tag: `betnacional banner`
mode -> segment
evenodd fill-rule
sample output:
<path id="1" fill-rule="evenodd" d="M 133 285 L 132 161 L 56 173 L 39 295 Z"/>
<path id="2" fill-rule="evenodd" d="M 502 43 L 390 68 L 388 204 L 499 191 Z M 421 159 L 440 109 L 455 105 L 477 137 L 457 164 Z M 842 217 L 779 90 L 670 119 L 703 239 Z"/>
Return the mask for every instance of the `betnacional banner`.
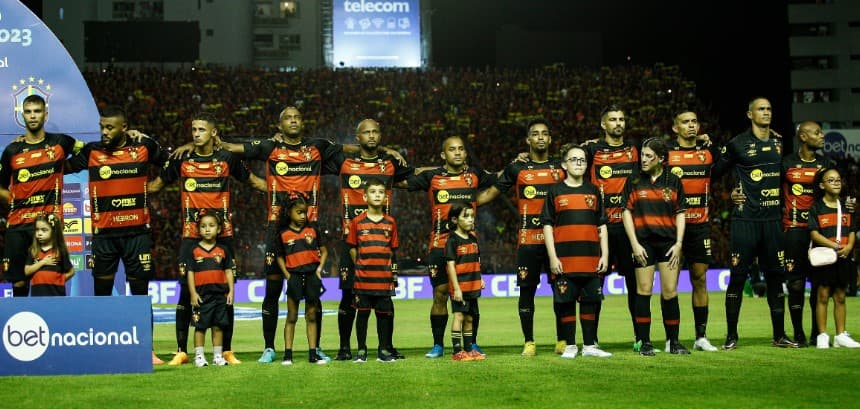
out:
<path id="1" fill-rule="evenodd" d="M 145 295 L 124 297 L 44 297 L 0 299 L 0 329 L 2 333 L 2 343 L 0 347 L 0 375 L 48 375 L 71 374 L 152 373 L 151 353 L 152 349 L 151 304 Z"/>
<path id="2" fill-rule="evenodd" d="M 860 160 L 860 129 L 832 129 L 824 131 L 825 135 L 825 143 L 823 149 L 825 155 L 838 160 L 843 158 L 852 157 L 856 160 Z"/>
<path id="3" fill-rule="evenodd" d="M 421 33 L 420 4 L 419 0 L 333 0 L 333 60 L 334 68 L 347 67 L 421 67 Z"/>
<path id="4" fill-rule="evenodd" d="M 45 127 L 47 132 L 67 134 L 83 142 L 99 140 L 99 116 L 97 107 L 82 74 L 63 45 L 45 24 L 18 0 L 3 0 L 0 4 L 0 88 L 0 143 L 0 148 L 4 148 L 10 141 L 24 132 L 21 102 L 28 96 L 34 94 L 42 96 L 47 102 L 47 120 Z M 67 285 L 67 295 L 92 295 L 92 276 L 85 263 L 91 252 L 87 246 L 91 239 L 86 171 L 76 174 L 66 174 L 64 180 L 62 209 L 65 225 L 65 236 L 77 274 Z M 122 291 L 123 273 L 117 280 L 120 285 L 115 292 Z"/>

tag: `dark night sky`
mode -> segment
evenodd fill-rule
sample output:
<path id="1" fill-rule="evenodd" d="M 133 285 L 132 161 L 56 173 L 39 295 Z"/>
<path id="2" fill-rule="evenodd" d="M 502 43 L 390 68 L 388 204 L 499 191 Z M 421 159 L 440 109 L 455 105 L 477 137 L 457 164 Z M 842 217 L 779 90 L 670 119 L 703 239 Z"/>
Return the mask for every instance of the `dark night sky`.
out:
<path id="1" fill-rule="evenodd" d="M 497 50 L 497 33 L 503 26 L 514 27 L 525 32 L 552 32 L 563 43 L 569 39 L 582 42 L 590 38 L 575 33 L 600 33 L 603 47 L 591 46 L 604 65 L 626 64 L 628 55 L 633 63 L 649 65 L 658 62 L 680 65 L 683 75 L 696 82 L 699 96 L 720 113 L 722 128 L 737 133 L 748 127 L 745 111 L 747 101 L 754 96 L 767 96 L 774 106 L 776 130 L 788 135 L 792 125 L 788 46 L 787 2 L 773 0 L 497 0 L 430 0 L 432 5 L 432 59 L 435 66 L 484 66 L 496 64 L 497 51 L 503 54 L 511 50 Z M 527 60 L 539 66 L 558 61 L 576 63 L 576 54 L 525 43 L 524 47 L 533 55 Z M 40 15 L 42 0 L 23 0 Z"/>
<path id="2" fill-rule="evenodd" d="M 492 65 L 496 63 L 496 32 L 504 25 L 518 26 L 525 31 L 555 32 L 564 37 L 573 36 L 577 32 L 600 32 L 603 39 L 602 60 L 604 65 L 624 64 L 629 55 L 633 63 L 649 65 L 657 61 L 679 66 L 686 77 L 696 82 L 699 96 L 719 111 L 723 128 L 737 133 L 748 127 L 749 122 L 745 115 L 747 100 L 760 95 L 769 98 L 774 106 L 775 119 L 774 128 L 784 134 L 791 134 L 791 98 L 788 53 L 787 5 L 785 1 L 763 0 L 740 1 L 688 0 L 519 0 L 431 0 L 434 11 L 432 15 L 433 60 L 437 66 Z M 540 66 L 553 62 L 534 60 Z"/>

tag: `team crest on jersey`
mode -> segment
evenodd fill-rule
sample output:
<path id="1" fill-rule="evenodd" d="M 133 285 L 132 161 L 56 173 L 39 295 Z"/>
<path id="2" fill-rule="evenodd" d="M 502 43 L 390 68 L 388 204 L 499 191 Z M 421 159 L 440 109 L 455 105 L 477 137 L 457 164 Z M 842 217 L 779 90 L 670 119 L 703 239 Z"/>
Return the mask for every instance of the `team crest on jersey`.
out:
<path id="1" fill-rule="evenodd" d="M 793 259 L 787 259 L 786 258 L 785 263 L 786 272 L 793 272 L 795 265 L 795 263 Z"/>
<path id="2" fill-rule="evenodd" d="M 305 160 L 310 161 L 312 158 L 311 152 L 309 147 L 307 146 L 303 146 L 301 149 L 301 153 L 302 153 L 305 159 Z"/>
<path id="3" fill-rule="evenodd" d="M 468 187 L 471 187 L 472 185 L 472 179 L 471 174 L 467 174 L 464 176 L 464 180 Z"/>
<path id="4" fill-rule="evenodd" d="M 12 96 L 14 100 L 15 120 L 19 126 L 26 128 L 26 122 L 23 117 L 23 101 L 30 95 L 40 95 L 45 101 L 46 112 L 50 105 L 49 101 L 51 96 L 51 85 L 46 83 L 44 79 L 32 76 L 26 79 L 22 78 L 12 85 Z"/>
<path id="5" fill-rule="evenodd" d="M 223 168 L 221 164 L 220 163 L 216 163 L 214 167 L 216 174 L 221 175 L 223 170 Z"/>
<path id="6" fill-rule="evenodd" d="M 774 148 L 775 148 L 777 155 L 781 155 L 781 144 L 777 143 Z"/>
<path id="7" fill-rule="evenodd" d="M 526 267 L 518 267 L 518 273 L 517 273 L 520 279 L 523 280 L 528 276 L 528 268 Z"/>
<path id="8" fill-rule="evenodd" d="M 223 259 L 221 255 L 219 254 L 217 254 L 213 257 L 216 263 L 220 264 Z"/>
<path id="9" fill-rule="evenodd" d="M 130 157 L 131 155 L 132 160 L 137 161 L 139 156 L 137 151 L 133 149 L 130 149 L 129 151 Z"/>
<path id="10" fill-rule="evenodd" d="M 705 163 L 707 158 L 705 152 L 701 150 L 697 151 L 697 156 L 701 163 Z"/>
<path id="11" fill-rule="evenodd" d="M 633 159 L 633 153 L 631 148 L 627 148 L 626 150 L 625 148 L 625 153 L 627 156 L 629 161 L 632 161 Z"/>
<path id="12" fill-rule="evenodd" d="M 310 234 L 306 234 L 305 237 L 305 242 L 309 245 L 311 245 L 312 244 L 314 239 L 312 235 Z"/>
<path id="13" fill-rule="evenodd" d="M 51 147 L 46 149 L 46 156 L 47 156 L 49 160 L 53 161 L 54 160 L 56 155 L 55 154 L 53 147 Z"/>
<path id="14" fill-rule="evenodd" d="M 378 159 L 377 161 L 381 173 L 385 173 L 386 171 L 386 164 L 382 159 Z"/>
<path id="15" fill-rule="evenodd" d="M 662 190 L 662 196 L 664 201 L 666 202 L 670 202 L 672 199 L 671 192 L 672 192 L 670 188 L 667 187 Z"/>
<path id="16" fill-rule="evenodd" d="M 593 195 L 587 195 L 584 197 L 587 208 L 593 208 L 595 203 L 595 199 Z"/>
<path id="17" fill-rule="evenodd" d="M 434 278 L 437 276 L 438 268 L 435 266 L 430 266 L 429 268 L 429 272 L 431 277 Z M 6 260 L 7 262 L 9 261 L 7 260 Z"/>
<path id="18" fill-rule="evenodd" d="M 551 167 L 551 174 L 554 181 L 556 181 L 556 182 L 560 180 L 560 175 L 559 170 L 553 167 Z"/>
<path id="19" fill-rule="evenodd" d="M 732 253 L 731 256 L 731 263 L 732 267 L 737 267 L 739 263 L 740 258 L 740 254 L 738 253 Z"/>
<path id="20" fill-rule="evenodd" d="M 184 277 L 186 274 L 186 268 L 187 268 L 185 263 L 179 263 L 179 267 L 178 265 L 179 270 L 179 274 Z"/>
<path id="21" fill-rule="evenodd" d="M 265 256 L 265 261 L 266 265 L 270 266 L 272 265 L 274 260 L 274 256 L 271 252 L 267 252 Z"/>

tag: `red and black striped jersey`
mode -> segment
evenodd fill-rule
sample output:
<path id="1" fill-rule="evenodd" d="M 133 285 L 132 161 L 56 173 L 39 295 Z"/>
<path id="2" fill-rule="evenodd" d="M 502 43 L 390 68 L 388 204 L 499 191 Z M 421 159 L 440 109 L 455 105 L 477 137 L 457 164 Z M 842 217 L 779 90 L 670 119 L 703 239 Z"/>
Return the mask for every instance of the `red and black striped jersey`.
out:
<path id="1" fill-rule="evenodd" d="M 452 201 L 461 201 L 472 204 L 473 209 L 477 208 L 476 200 L 478 191 L 492 186 L 496 181 L 495 175 L 473 166 L 467 166 L 459 173 L 450 173 L 443 167 L 432 169 L 412 176 L 407 180 L 408 191 L 428 191 L 431 209 L 431 216 L 430 249 L 445 249 L 447 237 L 451 228 L 448 215 Z"/>
<path id="2" fill-rule="evenodd" d="M 481 294 L 481 274 L 480 253 L 477 238 L 471 231 L 465 239 L 455 232 L 451 232 L 446 242 L 445 257 L 446 262 L 453 260 L 455 264 L 455 268 L 459 285 L 464 299 L 472 299 L 479 298 Z M 453 286 L 449 281 L 449 290 L 453 296 Z"/>
<path id="3" fill-rule="evenodd" d="M 626 182 L 623 196 L 624 200 L 623 204 L 625 209 L 630 211 L 635 225 L 636 236 L 639 241 L 655 240 L 675 242 L 677 238 L 675 215 L 684 212 L 686 208 L 685 194 L 679 178 L 664 169 L 661 175 L 652 181 L 651 176 L 643 173 L 632 176 Z"/>
<path id="4" fill-rule="evenodd" d="M 729 170 L 733 170 L 734 182 L 739 185 L 746 198 L 746 202 L 740 206 L 734 206 L 732 214 L 733 220 L 768 221 L 779 221 L 782 216 L 780 186 L 782 162 L 782 141 L 778 138 L 771 137 L 766 140 L 759 139 L 752 132 L 750 128 L 734 137 L 722 148 L 720 157 L 714 166 L 713 173 L 717 178 Z"/>
<path id="5" fill-rule="evenodd" d="M 51 213 L 62 215 L 62 196 L 64 165 L 67 158 L 76 149 L 76 139 L 64 134 L 46 133 L 44 139 L 38 143 L 14 142 L 7 145 L 0 158 L 0 185 L 10 191 L 9 212 L 7 219 L 7 228 L 11 230 L 29 228 L 39 213 Z"/>
<path id="6" fill-rule="evenodd" d="M 341 188 L 340 192 L 343 227 L 343 237 L 349 235 L 350 221 L 367 210 L 367 204 L 364 198 L 366 180 L 372 177 L 380 179 L 386 186 L 386 199 L 383 210 L 385 214 L 390 214 L 392 203 L 392 188 L 394 184 L 407 179 L 414 171 L 413 167 L 400 165 L 398 161 L 389 155 L 383 154 L 373 159 L 365 159 L 357 155 L 348 156 L 338 151 L 331 161 L 326 163 L 327 173 L 339 174 Z"/>
<path id="7" fill-rule="evenodd" d="M 544 246 L 544 240 L 542 227 L 540 219 L 548 189 L 552 186 L 565 178 L 565 173 L 561 166 L 561 162 L 557 159 L 551 159 L 545 162 L 537 162 L 530 160 L 526 162 L 514 162 L 506 166 L 495 186 L 500 192 L 507 192 L 512 186 L 516 186 L 516 196 L 519 221 L 517 246 L 530 245 Z"/>
<path id="8" fill-rule="evenodd" d="M 784 209 L 783 210 L 782 224 L 784 229 L 795 228 L 806 228 L 808 223 L 809 211 L 814 201 L 814 190 L 813 181 L 817 173 L 823 168 L 836 166 L 834 162 L 830 159 L 816 153 L 813 161 L 803 161 L 797 153 L 792 153 L 782 159 L 782 192 Z"/>
<path id="9" fill-rule="evenodd" d="M 389 296 L 394 294 L 394 287 L 392 267 L 395 262 L 395 250 L 399 247 L 399 243 L 395 219 L 390 215 L 384 214 L 379 221 L 374 221 L 364 212 L 351 219 L 349 233 L 346 238 L 346 243 L 356 249 L 355 268 L 355 279 L 353 289 L 356 294 L 376 295 Z"/>
<path id="10" fill-rule="evenodd" d="M 30 277 L 31 296 L 65 296 L 65 274 L 70 271 L 73 267 L 68 257 L 62 257 L 54 247 L 46 251 L 40 250 L 37 258 L 34 260 L 28 249 L 27 256 L 26 265 L 32 265 L 50 255 L 54 255 L 57 261 L 56 265 L 44 265 Z"/>
<path id="11" fill-rule="evenodd" d="M 841 222 L 839 219 L 837 209 L 829 207 L 823 202 L 823 199 L 818 199 L 813 204 L 809 211 L 808 228 L 811 231 L 818 231 L 822 236 L 836 243 L 837 229 L 841 223 L 841 233 L 839 243 L 840 247 L 847 245 L 849 236 L 855 234 L 856 230 L 854 216 L 845 206 L 844 202 L 840 201 L 842 215 Z"/>
<path id="12" fill-rule="evenodd" d="M 589 182 L 584 182 L 581 186 L 571 187 L 563 181 L 549 188 L 541 217 L 542 226 L 552 226 L 556 255 L 562 263 L 565 274 L 581 274 L 596 275 L 601 254 L 600 239 L 598 232 L 598 227 L 606 224 L 606 214 L 603 207 L 603 200 L 598 188 Z"/>
<path id="13" fill-rule="evenodd" d="M 193 272 L 194 278 L 194 284 L 198 293 L 205 293 L 216 294 L 221 293 L 226 294 L 229 290 L 226 272 L 230 268 L 233 257 L 228 247 L 217 243 L 210 249 L 204 248 L 202 244 L 198 242 L 191 251 L 190 254 L 185 254 L 186 259 L 180 261 L 189 272 Z"/>
<path id="14" fill-rule="evenodd" d="M 152 138 L 143 138 L 139 143 L 129 139 L 123 147 L 114 149 L 108 148 L 101 142 L 91 142 L 85 145 L 83 149 L 69 160 L 73 173 L 87 168 L 88 173 L 93 229 L 93 234 L 105 236 L 118 236 L 148 232 L 150 228 L 150 210 L 148 205 L 147 186 L 150 165 L 161 167 L 166 159 L 164 153 L 158 144 Z"/>
<path id="15" fill-rule="evenodd" d="M 718 151 L 713 144 L 711 149 L 698 144 L 694 147 L 682 147 L 676 141 L 668 153 L 668 169 L 675 175 L 680 178 L 683 185 L 686 202 L 686 224 L 702 224 L 710 222 L 709 207 L 711 191 L 711 170 L 714 163 L 719 156 Z"/>
<path id="16" fill-rule="evenodd" d="M 287 200 L 291 191 L 300 191 L 305 193 L 310 201 L 307 214 L 308 220 L 313 222 L 318 220 L 318 202 L 320 194 L 321 175 L 323 170 L 323 164 L 331 158 L 333 154 L 342 149 L 342 145 L 337 145 L 325 139 L 314 139 L 304 140 L 297 145 L 265 139 L 252 141 L 244 144 L 245 158 L 266 161 L 266 173 L 268 216 L 268 222 L 276 222 L 279 216 L 280 208 Z"/>
<path id="17" fill-rule="evenodd" d="M 181 182 L 180 194 L 183 223 L 182 238 L 200 238 L 197 223 L 201 211 L 217 213 L 223 222 L 222 230 L 218 237 L 233 237 L 231 194 L 229 187 L 230 175 L 240 181 L 245 182 L 249 179 L 249 171 L 243 162 L 226 150 L 218 150 L 207 156 L 202 156 L 192 152 L 187 158 L 179 160 L 168 160 L 161 172 L 161 178 L 166 185 L 178 180 Z"/>
<path id="18" fill-rule="evenodd" d="M 279 239 L 275 253 L 277 257 L 283 257 L 287 271 L 290 273 L 315 273 L 321 259 L 320 247 L 322 247 L 321 236 L 316 225 L 308 223 L 305 227 L 297 231 L 288 226 L 279 233 Z"/>
<path id="19" fill-rule="evenodd" d="M 625 181 L 638 170 L 639 154 L 638 149 L 626 139 L 621 145 L 613 146 L 607 143 L 604 138 L 597 142 L 584 145 L 590 162 L 589 173 L 591 183 L 597 187 L 603 197 L 608 224 L 622 224 L 621 214 L 623 209 L 622 197 Z"/>

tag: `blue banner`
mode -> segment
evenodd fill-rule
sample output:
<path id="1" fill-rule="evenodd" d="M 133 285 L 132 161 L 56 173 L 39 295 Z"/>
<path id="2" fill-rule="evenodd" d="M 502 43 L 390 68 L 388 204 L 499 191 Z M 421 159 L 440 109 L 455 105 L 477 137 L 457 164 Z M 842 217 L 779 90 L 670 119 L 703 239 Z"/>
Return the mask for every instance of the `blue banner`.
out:
<path id="1" fill-rule="evenodd" d="M 39 375 L 129 373 L 152 373 L 152 354 L 151 307 L 149 298 L 145 296 L 124 297 L 45 297 L 0 299 L 0 322 L 2 333 L 2 349 L 0 353 L 0 375 Z"/>
<path id="2" fill-rule="evenodd" d="M 421 67 L 421 35 L 420 4 L 419 0 L 333 0 L 333 63 L 335 68 L 344 67 Z"/>
<path id="3" fill-rule="evenodd" d="M 0 4 L 0 85 L 4 91 L 0 95 L 0 147 L 4 148 L 7 143 L 24 132 L 21 103 L 28 95 L 37 94 L 46 99 L 48 116 L 45 128 L 47 132 L 68 134 L 81 141 L 95 141 L 100 138 L 98 109 L 83 76 L 64 46 L 44 23 L 19 1 L 3 0 Z M 91 251 L 84 251 L 82 244 L 85 240 L 85 232 L 90 223 L 88 211 L 84 206 L 88 204 L 87 179 L 86 172 L 65 176 L 63 192 L 63 214 L 66 224 L 65 236 L 77 274 L 67 284 L 67 295 L 92 295 L 92 277 L 84 261 Z M 121 269 L 118 280 L 120 284 L 114 293 L 121 293 L 124 276 Z"/>

